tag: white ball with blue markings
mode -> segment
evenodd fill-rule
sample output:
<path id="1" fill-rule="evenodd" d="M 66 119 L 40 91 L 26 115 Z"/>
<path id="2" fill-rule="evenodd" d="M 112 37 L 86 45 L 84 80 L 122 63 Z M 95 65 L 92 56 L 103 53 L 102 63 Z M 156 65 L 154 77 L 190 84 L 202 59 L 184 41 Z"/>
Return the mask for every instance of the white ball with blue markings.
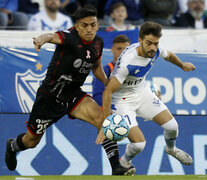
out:
<path id="1" fill-rule="evenodd" d="M 112 141 L 120 141 L 124 139 L 128 136 L 129 131 L 129 127 L 126 120 L 124 116 L 116 114 L 113 114 L 109 116 L 104 120 L 102 127 L 104 134 L 106 137 L 108 139 Z"/>

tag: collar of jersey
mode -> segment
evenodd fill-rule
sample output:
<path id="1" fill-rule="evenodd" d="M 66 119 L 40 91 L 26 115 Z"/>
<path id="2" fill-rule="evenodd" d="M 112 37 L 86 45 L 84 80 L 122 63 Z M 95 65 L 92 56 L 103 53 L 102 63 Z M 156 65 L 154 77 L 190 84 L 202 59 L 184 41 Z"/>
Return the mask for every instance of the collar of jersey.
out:
<path id="1" fill-rule="evenodd" d="M 84 41 L 82 38 L 81 41 L 85 44 L 90 44 L 94 41 L 88 41 L 90 42 Z"/>

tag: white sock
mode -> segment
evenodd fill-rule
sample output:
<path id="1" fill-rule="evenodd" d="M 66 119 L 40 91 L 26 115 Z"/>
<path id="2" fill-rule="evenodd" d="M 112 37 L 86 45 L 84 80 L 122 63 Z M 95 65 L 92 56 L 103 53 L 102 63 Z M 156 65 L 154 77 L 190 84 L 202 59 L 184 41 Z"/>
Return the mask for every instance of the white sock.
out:
<path id="1" fill-rule="evenodd" d="M 126 161 L 127 162 L 131 161 L 133 157 L 134 157 L 138 154 L 144 149 L 146 142 L 145 140 L 144 142 L 134 143 L 130 143 L 126 146 L 126 150 L 123 156 L 122 155 L 122 160 Z"/>
<path id="2" fill-rule="evenodd" d="M 166 123 L 161 126 L 164 130 L 164 135 L 167 147 L 171 149 L 173 149 L 175 147 L 175 143 L 178 136 L 178 126 L 177 122 L 174 118 L 172 119 Z"/>

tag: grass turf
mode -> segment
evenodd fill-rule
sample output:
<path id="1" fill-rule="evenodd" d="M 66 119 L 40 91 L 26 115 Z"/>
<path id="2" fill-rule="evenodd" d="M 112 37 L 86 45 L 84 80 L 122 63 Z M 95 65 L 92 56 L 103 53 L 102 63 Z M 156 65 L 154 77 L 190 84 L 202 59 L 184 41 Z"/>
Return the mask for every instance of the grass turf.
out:
<path id="1" fill-rule="evenodd" d="M 207 180 L 207 175 L 179 175 L 175 176 L 171 175 L 165 176 L 167 175 L 156 175 L 150 176 L 144 175 L 126 176 L 105 176 L 97 175 L 91 176 L 93 175 L 69 176 L 58 176 L 55 175 L 51 176 L 0 176 L 0 180 L 132 180 L 155 180 Z"/>

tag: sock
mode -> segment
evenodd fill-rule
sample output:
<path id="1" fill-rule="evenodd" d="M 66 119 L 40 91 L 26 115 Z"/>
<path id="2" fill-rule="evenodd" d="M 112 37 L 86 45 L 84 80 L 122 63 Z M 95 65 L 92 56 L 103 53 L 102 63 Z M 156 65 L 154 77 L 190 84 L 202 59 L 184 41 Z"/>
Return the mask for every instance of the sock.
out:
<path id="1" fill-rule="evenodd" d="M 161 126 L 164 130 L 164 135 L 167 147 L 170 149 L 173 149 L 175 147 L 176 141 L 178 134 L 178 125 L 175 119 L 173 117 L 173 119 L 167 122 Z"/>
<path id="2" fill-rule="evenodd" d="M 121 164 L 119 162 L 119 155 L 118 146 L 116 142 L 108 140 L 109 139 L 105 139 L 103 143 L 102 142 L 102 147 L 105 149 L 106 153 L 111 165 L 112 169 L 114 169 L 117 165 Z"/>
<path id="3" fill-rule="evenodd" d="M 26 134 L 24 132 L 22 135 L 21 133 L 18 137 L 17 135 L 17 138 L 13 139 L 13 141 L 11 143 L 11 149 L 13 152 L 17 152 L 22 151 L 28 149 L 27 146 L 26 148 L 22 141 L 22 137 Z"/>
<path id="4" fill-rule="evenodd" d="M 170 149 L 173 149 L 175 147 L 176 139 L 177 138 L 173 138 L 169 139 L 165 139 L 167 147 Z"/>
<path id="5" fill-rule="evenodd" d="M 127 162 L 131 161 L 132 159 L 144 149 L 146 142 L 145 140 L 145 142 L 133 143 L 131 143 L 127 144 L 125 153 L 122 157 L 122 161 L 123 160 Z"/>

